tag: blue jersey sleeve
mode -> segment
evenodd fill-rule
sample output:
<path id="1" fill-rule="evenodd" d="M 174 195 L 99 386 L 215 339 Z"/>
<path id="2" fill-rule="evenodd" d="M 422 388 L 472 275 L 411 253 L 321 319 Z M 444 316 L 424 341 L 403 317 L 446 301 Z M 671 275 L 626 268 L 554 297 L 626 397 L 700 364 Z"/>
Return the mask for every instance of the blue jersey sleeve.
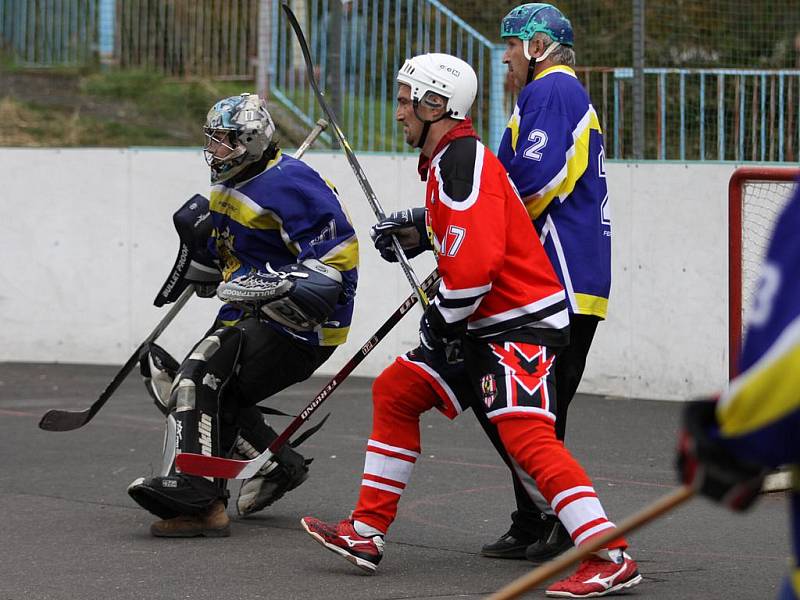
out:
<path id="1" fill-rule="evenodd" d="M 297 262 L 313 257 L 343 273 L 345 296 L 352 297 L 355 293 L 358 262 L 358 243 L 354 229 L 333 185 L 325 181 L 314 171 L 302 163 L 287 164 L 285 181 L 290 188 L 287 192 L 295 201 L 282 203 L 278 212 L 286 238 L 285 242 L 297 252 Z"/>
<path id="2" fill-rule="evenodd" d="M 750 312 L 741 360 L 741 372 L 721 398 L 717 410 L 721 436 L 729 441 L 731 448 L 771 466 L 789 463 L 800 463 L 800 439 L 795 433 L 800 430 L 800 280 L 797 276 L 800 264 L 800 189 L 778 219 L 763 266 L 754 304 Z"/>

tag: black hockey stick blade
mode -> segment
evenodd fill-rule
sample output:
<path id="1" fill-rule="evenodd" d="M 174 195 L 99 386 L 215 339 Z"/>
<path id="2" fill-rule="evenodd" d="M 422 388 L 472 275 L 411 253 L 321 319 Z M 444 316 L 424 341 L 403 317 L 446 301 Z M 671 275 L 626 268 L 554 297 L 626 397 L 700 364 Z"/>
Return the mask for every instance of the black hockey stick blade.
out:
<path id="1" fill-rule="evenodd" d="M 136 365 L 144 347 L 158 337 L 191 297 L 194 292 L 194 286 L 190 285 L 182 293 L 172 306 L 169 311 L 145 340 L 141 343 L 103 391 L 95 402 L 87 409 L 80 411 L 73 411 L 57 409 L 53 409 L 44 414 L 39 423 L 40 428 L 47 431 L 69 431 L 80 428 L 89 422 L 108 400 Z"/>

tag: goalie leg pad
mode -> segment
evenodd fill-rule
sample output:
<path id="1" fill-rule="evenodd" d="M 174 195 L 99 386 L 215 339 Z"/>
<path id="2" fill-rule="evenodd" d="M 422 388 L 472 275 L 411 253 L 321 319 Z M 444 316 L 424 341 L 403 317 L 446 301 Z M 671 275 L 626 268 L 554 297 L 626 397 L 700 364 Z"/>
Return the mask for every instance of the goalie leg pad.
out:
<path id="1" fill-rule="evenodd" d="M 180 515 L 194 515 L 207 509 L 215 500 L 226 497 L 226 481 L 183 475 L 176 471 L 174 460 L 177 451 L 205 454 L 211 456 L 221 456 L 220 397 L 235 370 L 243 337 L 242 331 L 233 327 L 225 327 L 215 331 L 200 342 L 180 367 L 172 391 L 170 402 L 174 409 L 168 419 L 161 475 L 152 478 L 135 480 L 129 487 L 130 496 L 144 508 L 162 518 L 168 519 Z"/>

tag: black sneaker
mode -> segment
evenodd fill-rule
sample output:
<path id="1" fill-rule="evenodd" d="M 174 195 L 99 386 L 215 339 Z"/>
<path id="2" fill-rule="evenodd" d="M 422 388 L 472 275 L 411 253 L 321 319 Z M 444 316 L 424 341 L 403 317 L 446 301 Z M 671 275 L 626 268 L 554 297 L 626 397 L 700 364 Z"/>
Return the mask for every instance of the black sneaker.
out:
<path id="1" fill-rule="evenodd" d="M 555 517 L 548 517 L 546 522 L 543 526 L 543 533 L 541 538 L 528 546 L 524 557 L 529 561 L 535 563 L 541 563 L 551 559 L 574 547 L 573 541 L 569 533 L 560 521 Z"/>
<path id="2" fill-rule="evenodd" d="M 538 542 L 534 538 L 526 537 L 517 537 L 510 530 L 493 543 L 485 545 L 481 548 L 481 555 L 492 558 L 517 559 L 526 559 L 526 549 L 533 543 Z"/>

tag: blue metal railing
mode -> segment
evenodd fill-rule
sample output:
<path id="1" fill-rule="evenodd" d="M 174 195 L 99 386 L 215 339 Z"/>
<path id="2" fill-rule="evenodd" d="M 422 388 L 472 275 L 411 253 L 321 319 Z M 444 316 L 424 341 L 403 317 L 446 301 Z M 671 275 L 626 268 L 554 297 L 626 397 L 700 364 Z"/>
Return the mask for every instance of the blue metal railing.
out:
<path id="1" fill-rule="evenodd" d="M 644 72 L 646 96 L 646 158 L 661 160 L 724 160 L 740 162 L 798 162 L 800 158 L 800 70 L 708 69 L 646 68 Z M 579 69 L 579 73 L 601 115 L 613 158 L 630 158 L 632 148 L 630 127 L 633 121 L 632 106 L 625 105 L 625 98 L 632 93 L 633 69 L 592 69 Z M 603 109 L 610 104 L 614 108 L 612 113 Z M 613 87 L 609 90 L 608 79 L 613 77 Z M 598 93 L 600 81 L 603 89 Z"/>
<path id="2" fill-rule="evenodd" d="M 479 90 L 472 112 L 475 127 L 491 147 L 497 147 L 507 117 L 503 88 L 506 70 L 500 59 L 503 47 L 493 43 L 437 0 L 354 0 L 342 6 L 340 60 L 336 74 L 331 72 L 330 62 L 332 31 L 330 0 L 309 0 L 306 15 L 298 15 L 306 33 L 320 86 L 329 98 L 338 96 L 331 86 L 338 85 L 339 111 L 338 117 L 351 144 L 361 150 L 402 152 L 411 151 L 402 142 L 394 116 L 395 76 L 405 57 L 428 52 L 443 52 L 456 55 L 473 65 L 478 76 Z M 271 92 L 297 114 L 304 114 L 306 123 L 312 124 L 321 112 L 308 85 L 302 58 L 277 3 L 273 3 L 272 23 Z"/>

